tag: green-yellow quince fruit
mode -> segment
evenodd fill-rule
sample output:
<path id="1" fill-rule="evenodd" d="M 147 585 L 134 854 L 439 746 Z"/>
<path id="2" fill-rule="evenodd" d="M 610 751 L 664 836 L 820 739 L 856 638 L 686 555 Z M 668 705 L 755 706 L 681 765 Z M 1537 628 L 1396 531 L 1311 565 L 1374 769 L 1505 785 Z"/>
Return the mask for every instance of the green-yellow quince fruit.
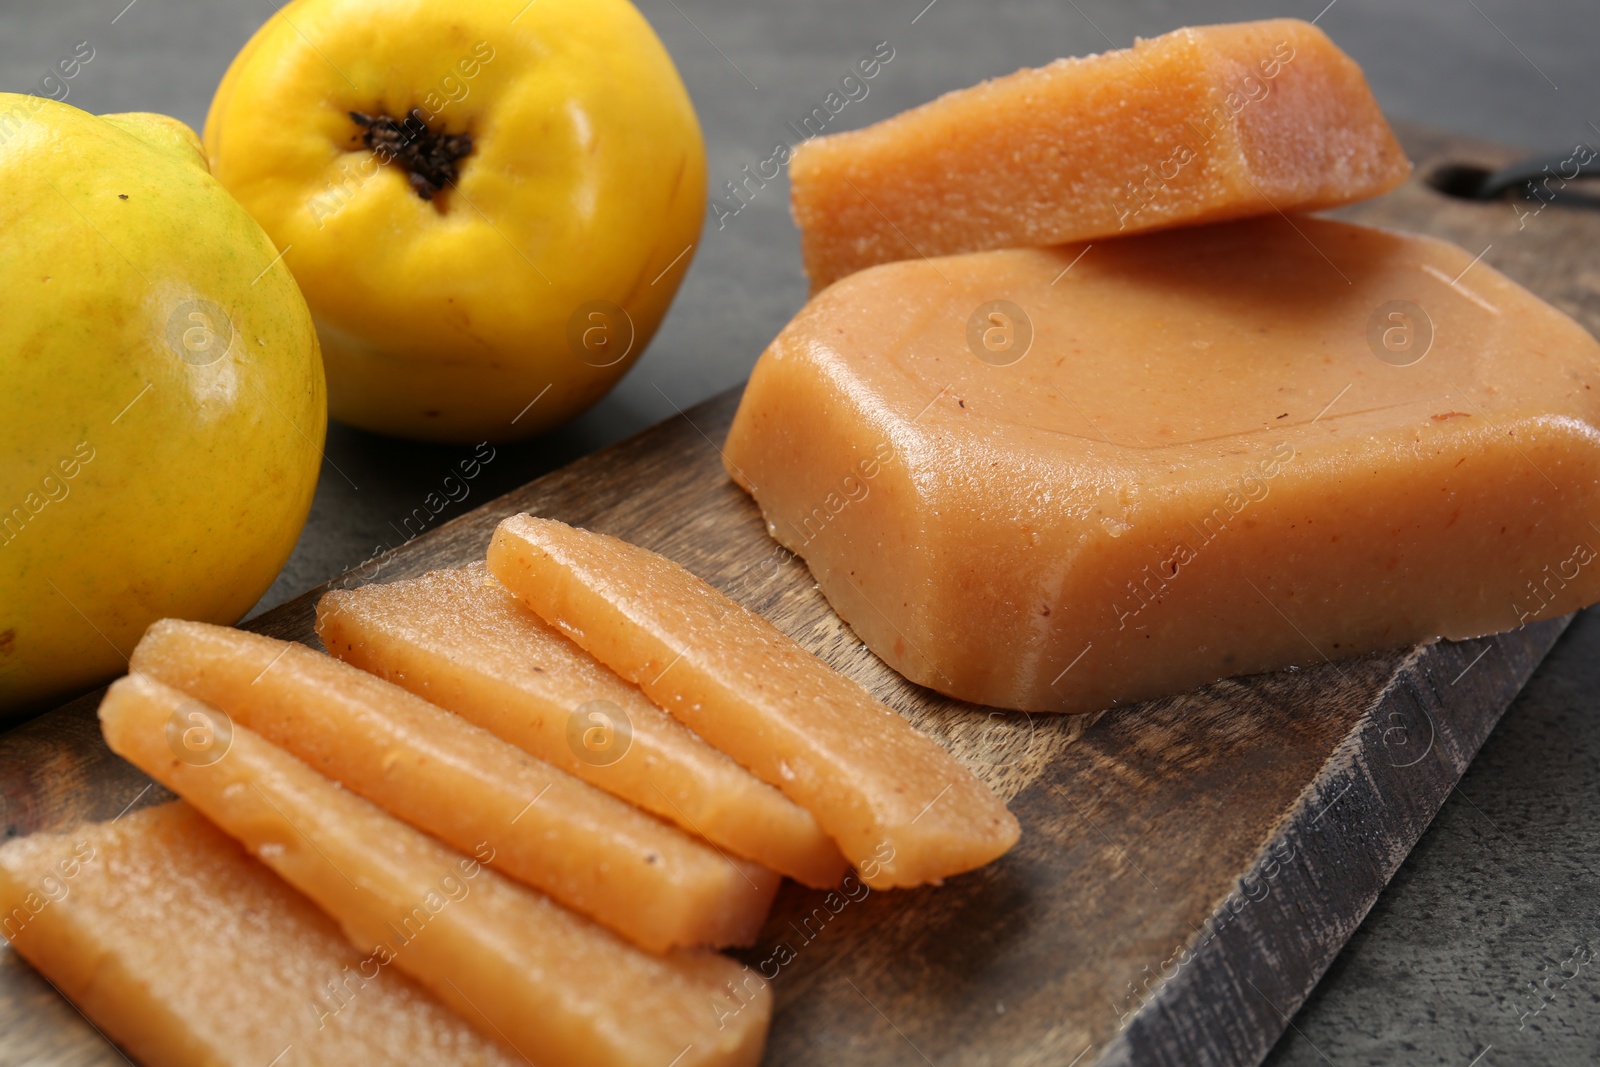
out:
<path id="1" fill-rule="evenodd" d="M 119 673 L 147 624 L 165 615 L 232 623 L 257 601 L 287 559 L 309 510 L 318 474 L 326 419 L 325 386 L 315 328 L 296 284 L 267 235 L 210 174 L 195 133 L 175 120 L 153 115 L 97 116 L 39 97 L 0 93 L 0 295 L 7 313 L 0 315 L 0 718 L 40 708 Z"/>

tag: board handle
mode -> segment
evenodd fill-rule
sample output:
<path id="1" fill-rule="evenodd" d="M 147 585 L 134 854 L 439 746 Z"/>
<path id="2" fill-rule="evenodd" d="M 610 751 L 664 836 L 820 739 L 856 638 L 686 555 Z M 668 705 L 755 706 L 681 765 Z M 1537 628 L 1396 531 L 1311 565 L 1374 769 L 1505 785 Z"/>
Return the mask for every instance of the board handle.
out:
<path id="1" fill-rule="evenodd" d="M 1449 196 L 1476 201 L 1491 201 L 1514 196 L 1547 204 L 1556 203 L 1571 207 L 1600 209 L 1600 196 L 1570 188 L 1578 180 L 1600 175 L 1600 151 L 1581 143 L 1566 152 L 1535 155 L 1494 170 L 1473 164 L 1447 163 L 1435 168 L 1425 180 L 1428 186 Z"/>

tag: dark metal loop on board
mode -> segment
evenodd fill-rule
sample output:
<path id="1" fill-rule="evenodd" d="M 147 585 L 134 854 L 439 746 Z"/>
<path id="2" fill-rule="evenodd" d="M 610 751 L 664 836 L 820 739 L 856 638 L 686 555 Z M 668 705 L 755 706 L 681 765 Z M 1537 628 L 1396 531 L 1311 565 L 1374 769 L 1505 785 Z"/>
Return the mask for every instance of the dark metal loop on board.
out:
<path id="1" fill-rule="evenodd" d="M 1525 199 L 1580 207 L 1600 208 L 1600 195 L 1569 188 L 1578 179 L 1600 176 L 1600 152 L 1581 144 L 1559 155 L 1538 155 L 1508 165 L 1497 170 L 1470 164 L 1445 164 L 1436 168 L 1426 179 L 1427 185 L 1447 195 L 1468 200 L 1489 201 L 1517 194 Z"/>

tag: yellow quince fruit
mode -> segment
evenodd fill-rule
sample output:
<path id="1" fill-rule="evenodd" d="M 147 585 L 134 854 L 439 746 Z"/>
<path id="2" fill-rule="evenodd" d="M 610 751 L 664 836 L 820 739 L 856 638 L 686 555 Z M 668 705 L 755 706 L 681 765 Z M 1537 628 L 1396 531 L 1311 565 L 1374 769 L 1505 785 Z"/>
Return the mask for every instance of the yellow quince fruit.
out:
<path id="1" fill-rule="evenodd" d="M 198 137 L 176 120 L 154 115 L 97 116 L 42 98 L 0 93 L 0 291 L 7 299 L 0 332 L 0 718 L 39 708 L 119 673 L 147 624 L 167 615 L 232 623 L 260 599 L 289 555 L 311 506 L 326 423 L 325 390 L 314 325 L 293 278 L 266 233 L 208 172 Z"/>
<path id="2" fill-rule="evenodd" d="M 701 132 L 690 100 L 668 53 L 629 0 L 292 0 L 265 23 L 231 65 L 213 100 L 203 135 L 212 170 L 275 239 L 306 295 L 321 337 L 333 417 L 365 429 L 419 439 L 466 442 L 527 437 L 560 424 L 600 399 L 636 360 L 665 315 L 698 241 L 706 197 L 706 164 Z"/>

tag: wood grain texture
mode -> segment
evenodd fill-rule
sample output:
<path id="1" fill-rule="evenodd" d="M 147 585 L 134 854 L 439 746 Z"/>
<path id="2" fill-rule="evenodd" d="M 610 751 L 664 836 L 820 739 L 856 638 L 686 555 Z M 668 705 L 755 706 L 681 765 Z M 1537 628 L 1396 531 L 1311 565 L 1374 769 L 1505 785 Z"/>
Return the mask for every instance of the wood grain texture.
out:
<path id="1" fill-rule="evenodd" d="M 843 899 L 787 884 L 748 964 L 774 978 L 777 1006 L 769 1064 L 1257 1064 L 1423 831 L 1486 736 L 1568 621 L 1551 619 L 1493 639 L 1432 645 L 1307 670 L 1234 680 L 1096 717 L 1031 716 L 963 705 L 907 683 L 871 655 L 828 607 L 803 565 L 769 540 L 755 506 L 725 478 L 716 453 L 738 398 L 727 393 L 613 448 L 586 458 L 417 539 L 330 584 L 341 587 L 402 578 L 480 558 L 498 520 L 523 510 L 614 534 L 664 553 L 765 616 L 948 746 L 1010 802 L 1023 827 L 1022 843 L 999 863 L 939 886 Z M 1339 214 L 1450 238 L 1487 259 L 1600 333 L 1600 277 L 1579 267 L 1600 234 L 1600 215 L 1551 208 L 1521 221 L 1510 205 L 1455 202 L 1413 181 L 1393 195 Z M 0 794 L 7 837 L 107 817 L 166 796 L 100 743 L 92 695 L 0 738 Z M 0 974 L 0 1063 L 122 1063 L 33 975 L 6 953 Z M 1497 164 L 1506 152 L 1408 128 L 1400 131 L 1423 176 L 1443 159 Z M 310 643 L 318 589 L 251 622 L 250 629 Z"/>

